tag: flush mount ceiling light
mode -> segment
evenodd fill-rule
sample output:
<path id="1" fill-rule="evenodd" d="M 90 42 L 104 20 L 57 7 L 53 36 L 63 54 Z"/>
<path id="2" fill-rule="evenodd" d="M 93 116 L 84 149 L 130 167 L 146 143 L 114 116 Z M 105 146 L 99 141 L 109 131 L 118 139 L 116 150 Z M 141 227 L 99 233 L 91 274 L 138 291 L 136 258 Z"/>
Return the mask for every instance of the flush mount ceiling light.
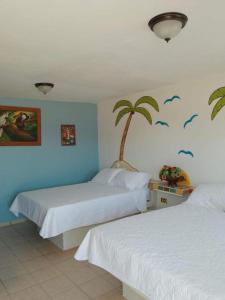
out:
<path id="1" fill-rule="evenodd" d="M 40 83 L 35 83 L 35 87 L 41 92 L 46 95 L 54 86 L 54 84 L 52 83 L 42 82 L 38 82 Z"/>
<path id="2" fill-rule="evenodd" d="M 170 12 L 166 13 L 160 14 L 151 19 L 148 24 L 151 29 L 159 38 L 163 39 L 167 42 L 169 42 L 172 38 L 176 36 L 186 24 L 188 20 L 187 16 L 181 13 L 175 12 Z"/>

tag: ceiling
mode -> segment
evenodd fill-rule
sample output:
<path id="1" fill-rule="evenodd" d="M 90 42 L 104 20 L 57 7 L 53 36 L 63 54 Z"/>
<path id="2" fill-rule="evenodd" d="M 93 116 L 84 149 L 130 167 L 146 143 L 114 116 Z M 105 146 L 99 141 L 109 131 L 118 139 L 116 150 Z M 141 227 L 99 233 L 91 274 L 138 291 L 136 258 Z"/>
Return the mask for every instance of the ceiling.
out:
<path id="1" fill-rule="evenodd" d="M 224 15 L 225 7 L 225 0 L 172 0 L 81 0 L 0 0 L 0 97 L 93 102 L 122 97 L 122 96 L 167 85 L 194 76 L 198 77 L 203 75 L 224 72 L 225 62 L 225 19 Z M 157 14 L 168 11 L 176 11 L 184 13 L 188 16 L 189 20 L 186 26 L 179 35 L 167 44 L 155 36 L 146 25 L 149 19 Z M 47 81 L 55 83 L 55 87 L 46 97 L 33 87 L 34 82 Z"/>

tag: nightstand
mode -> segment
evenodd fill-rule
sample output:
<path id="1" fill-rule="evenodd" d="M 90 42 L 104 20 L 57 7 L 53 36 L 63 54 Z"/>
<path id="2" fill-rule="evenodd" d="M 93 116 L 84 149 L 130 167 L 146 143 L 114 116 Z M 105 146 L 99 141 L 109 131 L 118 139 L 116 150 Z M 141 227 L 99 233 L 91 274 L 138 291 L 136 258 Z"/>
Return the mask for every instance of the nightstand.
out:
<path id="1" fill-rule="evenodd" d="M 194 189 L 190 186 L 170 187 L 165 183 L 161 181 L 153 180 L 152 180 L 150 184 L 151 198 L 151 206 L 149 207 L 150 211 L 152 209 L 159 209 L 168 207 L 180 204 L 186 200 L 193 190 Z"/>

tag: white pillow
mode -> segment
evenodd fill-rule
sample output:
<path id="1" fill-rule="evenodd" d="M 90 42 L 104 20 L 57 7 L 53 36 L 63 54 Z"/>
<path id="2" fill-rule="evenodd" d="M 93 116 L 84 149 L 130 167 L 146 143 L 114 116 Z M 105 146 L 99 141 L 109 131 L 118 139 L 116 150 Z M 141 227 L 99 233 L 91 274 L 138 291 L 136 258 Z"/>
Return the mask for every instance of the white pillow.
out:
<path id="1" fill-rule="evenodd" d="M 198 206 L 203 206 L 203 207 L 216 209 L 221 211 L 225 211 L 225 184 L 201 184 L 195 189 L 194 190 L 190 196 L 187 201 L 187 203 Z"/>
<path id="2" fill-rule="evenodd" d="M 120 172 L 123 170 L 119 168 L 106 168 L 102 170 L 93 178 L 92 178 L 91 182 L 103 184 L 109 184 L 113 178 L 114 177 Z"/>
<path id="3" fill-rule="evenodd" d="M 110 185 L 122 187 L 124 187 L 130 190 L 140 189 L 148 186 L 149 181 L 151 177 L 151 175 L 147 173 L 141 172 L 134 172 L 123 170 L 117 174 L 112 180 L 110 183 Z"/>

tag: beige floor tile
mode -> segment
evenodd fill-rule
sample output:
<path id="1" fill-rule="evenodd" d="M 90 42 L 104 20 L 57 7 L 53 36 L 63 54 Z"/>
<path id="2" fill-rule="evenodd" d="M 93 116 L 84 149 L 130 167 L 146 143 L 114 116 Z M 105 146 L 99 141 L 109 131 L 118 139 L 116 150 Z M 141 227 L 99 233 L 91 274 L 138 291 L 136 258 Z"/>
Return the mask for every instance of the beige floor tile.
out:
<path id="1" fill-rule="evenodd" d="M 6 252 L 5 251 L 9 250 L 8 246 L 2 241 L 0 239 L 0 253 L 2 251 Z"/>
<path id="2" fill-rule="evenodd" d="M 54 296 L 53 297 L 54 300 L 90 300 L 90 298 L 78 288 L 76 287 L 72 288 L 72 289 L 65 292 L 60 293 Z"/>
<path id="3" fill-rule="evenodd" d="M 121 290 L 117 289 L 115 289 L 111 291 L 110 292 L 95 298 L 95 300 L 126 300 L 122 295 L 122 294 Z"/>
<path id="4" fill-rule="evenodd" d="M 44 290 L 39 286 L 33 286 L 29 288 L 27 288 L 25 289 L 16 293 L 14 293 L 10 295 L 12 300 L 47 300 L 51 298 L 44 292 Z"/>
<path id="5" fill-rule="evenodd" d="M 12 300 L 12 298 L 7 294 L 5 295 L 1 295 L 1 298 L 0 299 L 3 300 Z"/>
<path id="6" fill-rule="evenodd" d="M 35 271 L 43 268 L 50 267 L 50 263 L 48 261 L 45 257 L 41 256 L 42 257 L 36 257 L 23 263 L 24 266 L 26 270 L 30 272 L 34 272 Z"/>
<path id="7" fill-rule="evenodd" d="M 26 238 L 25 240 L 24 237 L 20 236 L 16 237 L 8 237 L 4 239 L 4 243 L 11 249 L 13 249 L 18 246 L 21 245 L 26 242 Z"/>
<path id="8" fill-rule="evenodd" d="M 7 267 L 7 266 L 15 264 L 19 262 L 19 259 L 13 254 L 9 251 L 6 251 L 8 252 L 3 255 L 3 253 L 0 253 L 0 268 Z"/>
<path id="9" fill-rule="evenodd" d="M 107 272 L 103 269 L 99 267 L 89 263 L 89 265 L 88 265 L 90 269 L 91 269 L 98 274 L 101 275 L 107 274 L 109 272 Z"/>
<path id="10" fill-rule="evenodd" d="M 54 278 L 62 274 L 61 273 L 61 272 L 56 269 L 52 267 L 47 267 L 49 268 L 43 268 L 31 273 L 31 275 L 35 283 L 41 283 Z"/>
<path id="11" fill-rule="evenodd" d="M 72 282 L 66 277 L 63 275 L 59 275 L 61 276 L 58 276 L 45 282 L 41 283 L 41 287 L 46 291 L 48 295 L 53 296 L 61 292 L 68 291 L 68 290 L 73 288 L 74 286 Z"/>
<path id="12" fill-rule="evenodd" d="M 52 253 L 59 252 L 59 249 L 51 243 L 49 242 L 47 243 L 39 243 L 36 247 L 37 250 L 43 255 L 51 254 Z"/>
<path id="13" fill-rule="evenodd" d="M 80 268 L 73 268 L 75 269 L 64 274 L 71 280 L 71 281 L 78 285 L 82 284 L 91 280 L 98 277 L 99 275 L 94 272 L 94 271 L 87 267 L 84 267 Z"/>
<path id="14" fill-rule="evenodd" d="M 102 275 L 102 277 L 116 288 L 120 288 L 122 285 L 121 281 L 120 281 L 112 275 L 109 273 L 105 273 L 107 274 Z"/>
<path id="15" fill-rule="evenodd" d="M 7 294 L 7 291 L 5 287 L 0 280 L 0 300 L 1 298 L 2 297 Z"/>
<path id="16" fill-rule="evenodd" d="M 71 263 L 74 259 L 73 258 L 74 254 L 74 250 L 70 250 L 68 251 L 64 251 L 64 252 L 62 251 L 56 252 L 49 254 L 46 255 L 46 258 L 51 262 L 57 264 L 69 259 L 71 260 Z"/>
<path id="17" fill-rule="evenodd" d="M 76 261 L 72 258 L 68 258 L 70 259 L 67 259 L 59 263 L 57 263 L 56 262 L 55 267 L 62 272 L 66 273 L 75 270 L 73 269 L 78 269 L 87 268 L 87 264 L 85 263 L 81 263 Z"/>
<path id="18" fill-rule="evenodd" d="M 13 226 L 7 226 L 5 227 L 1 227 L 0 230 L 0 240 L 1 238 L 4 242 L 4 238 L 13 237 L 15 238 L 20 236 L 20 234 L 14 230 Z"/>
<path id="19" fill-rule="evenodd" d="M 34 286 L 34 282 L 31 276 L 27 274 L 25 275 L 23 275 L 15 277 L 10 279 L 4 280 L 2 281 L 5 286 L 7 289 L 9 293 L 14 293 L 20 291 L 24 289 L 32 286 L 33 284 Z"/>
<path id="20" fill-rule="evenodd" d="M 13 254 L 18 257 L 20 261 L 25 261 L 33 259 L 33 258 L 41 256 L 40 252 L 39 252 L 27 242 L 21 245 L 21 244 L 13 249 L 12 250 Z"/>
<path id="21" fill-rule="evenodd" d="M 23 265 L 20 263 L 18 262 L 11 265 L 7 266 L 0 268 L 0 280 L 5 280 L 18 276 L 23 275 L 27 273 L 27 271 Z"/>
<path id="22" fill-rule="evenodd" d="M 93 299 L 100 296 L 105 294 L 114 289 L 114 287 L 109 283 L 101 277 L 98 277 L 98 278 L 91 280 L 85 283 L 80 285 L 80 287 L 89 297 Z"/>

